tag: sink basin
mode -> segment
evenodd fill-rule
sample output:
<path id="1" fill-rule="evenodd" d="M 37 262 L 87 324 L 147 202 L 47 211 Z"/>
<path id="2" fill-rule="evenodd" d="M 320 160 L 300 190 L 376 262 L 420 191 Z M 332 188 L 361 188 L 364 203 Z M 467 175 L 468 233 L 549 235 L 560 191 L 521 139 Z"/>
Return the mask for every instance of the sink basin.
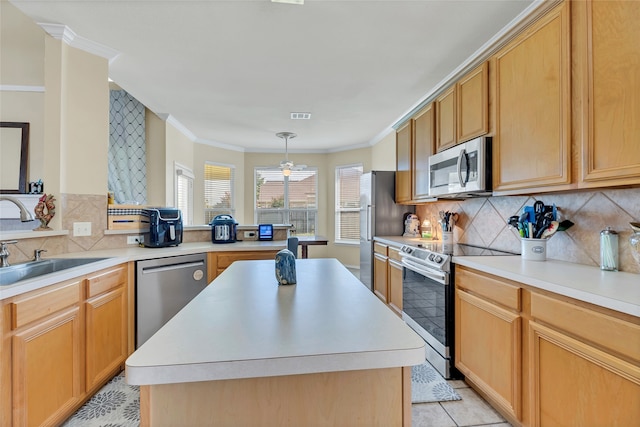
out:
<path id="1" fill-rule="evenodd" d="M 53 258 L 13 265 L 6 267 L 0 268 L 0 286 L 11 285 L 19 281 L 36 278 L 48 274 L 58 272 L 69 269 L 104 260 L 108 258 L 71 258 L 67 259 L 61 258 Z"/>

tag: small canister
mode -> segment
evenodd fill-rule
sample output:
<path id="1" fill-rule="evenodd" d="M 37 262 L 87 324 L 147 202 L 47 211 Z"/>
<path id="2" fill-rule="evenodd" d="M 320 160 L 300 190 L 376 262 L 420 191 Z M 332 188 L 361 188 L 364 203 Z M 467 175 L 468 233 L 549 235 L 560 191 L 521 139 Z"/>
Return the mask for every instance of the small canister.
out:
<path id="1" fill-rule="evenodd" d="M 618 271 L 618 234 L 608 226 L 606 229 L 601 231 L 600 236 L 600 262 L 602 270 L 613 271 Z"/>

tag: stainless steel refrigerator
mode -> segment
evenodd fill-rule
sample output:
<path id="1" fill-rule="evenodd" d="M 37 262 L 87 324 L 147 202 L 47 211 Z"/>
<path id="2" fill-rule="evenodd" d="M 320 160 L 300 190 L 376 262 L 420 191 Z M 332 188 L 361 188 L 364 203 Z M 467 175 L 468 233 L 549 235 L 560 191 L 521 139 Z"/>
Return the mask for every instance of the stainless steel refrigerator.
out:
<path id="1" fill-rule="evenodd" d="M 373 256 L 373 236 L 402 236 L 404 231 L 403 214 L 407 212 L 415 213 L 415 206 L 399 205 L 395 203 L 395 171 L 372 171 L 361 176 L 360 185 L 360 279 L 368 288 L 372 289 L 373 266 L 372 262 Z"/>

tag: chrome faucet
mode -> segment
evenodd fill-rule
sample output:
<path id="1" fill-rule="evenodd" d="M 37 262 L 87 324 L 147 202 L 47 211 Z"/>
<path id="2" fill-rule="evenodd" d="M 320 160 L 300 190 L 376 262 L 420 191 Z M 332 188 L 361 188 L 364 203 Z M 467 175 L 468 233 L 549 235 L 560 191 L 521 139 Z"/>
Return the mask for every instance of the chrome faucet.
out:
<path id="1" fill-rule="evenodd" d="M 9 267 L 10 265 L 8 261 L 8 256 L 9 258 L 10 253 L 7 248 L 7 244 L 15 244 L 18 242 L 15 240 L 11 241 L 4 241 L 0 242 L 0 268 L 5 267 Z"/>
<path id="2" fill-rule="evenodd" d="M 20 219 L 22 222 L 33 221 L 34 219 L 30 212 L 28 210 L 21 201 L 14 197 L 6 195 L 0 195 L 0 200 L 6 200 L 11 202 L 15 204 L 20 210 Z"/>
<path id="3" fill-rule="evenodd" d="M 41 258 L 41 253 L 43 252 L 47 252 L 47 250 L 45 249 L 35 249 L 34 252 L 34 261 L 39 261 L 43 258 Z"/>

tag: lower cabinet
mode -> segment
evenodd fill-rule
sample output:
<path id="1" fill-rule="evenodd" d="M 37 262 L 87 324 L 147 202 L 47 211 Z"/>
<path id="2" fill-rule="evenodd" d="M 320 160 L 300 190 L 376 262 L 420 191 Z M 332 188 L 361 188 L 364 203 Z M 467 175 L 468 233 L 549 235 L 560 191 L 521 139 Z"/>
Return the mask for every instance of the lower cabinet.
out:
<path id="1" fill-rule="evenodd" d="M 521 359 L 522 354 L 521 339 L 520 288 L 493 278 L 487 278 L 465 268 L 456 268 L 455 324 L 455 366 L 464 374 L 468 381 L 480 389 L 488 399 L 512 420 L 521 418 L 521 378 L 522 374 Z"/>
<path id="2" fill-rule="evenodd" d="M 640 318 L 597 307 L 464 267 L 458 266 L 456 270 L 456 367 L 464 373 L 468 382 L 514 425 L 537 426 L 640 426 Z"/>
<path id="3" fill-rule="evenodd" d="M 382 301 L 390 307 L 397 315 L 402 316 L 402 290 L 403 268 L 400 262 L 400 257 L 398 249 L 376 242 L 375 241 L 374 246 L 373 266 L 374 264 L 373 290 L 374 294 Z"/>
<path id="4" fill-rule="evenodd" d="M 208 279 L 209 283 L 212 281 L 235 261 L 244 260 L 274 260 L 279 250 L 266 250 L 264 251 L 235 251 L 213 252 L 209 252 L 207 257 L 208 269 Z"/>
<path id="5" fill-rule="evenodd" d="M 67 418 L 114 375 L 122 369 L 128 353 L 128 336 L 132 327 L 128 321 L 128 266 L 121 265 L 3 300 L 0 304 L 2 320 L 0 324 L 2 332 L 0 366 L 0 396 L 2 400 L 0 415 L 0 425 L 23 426 L 59 425 Z"/>

